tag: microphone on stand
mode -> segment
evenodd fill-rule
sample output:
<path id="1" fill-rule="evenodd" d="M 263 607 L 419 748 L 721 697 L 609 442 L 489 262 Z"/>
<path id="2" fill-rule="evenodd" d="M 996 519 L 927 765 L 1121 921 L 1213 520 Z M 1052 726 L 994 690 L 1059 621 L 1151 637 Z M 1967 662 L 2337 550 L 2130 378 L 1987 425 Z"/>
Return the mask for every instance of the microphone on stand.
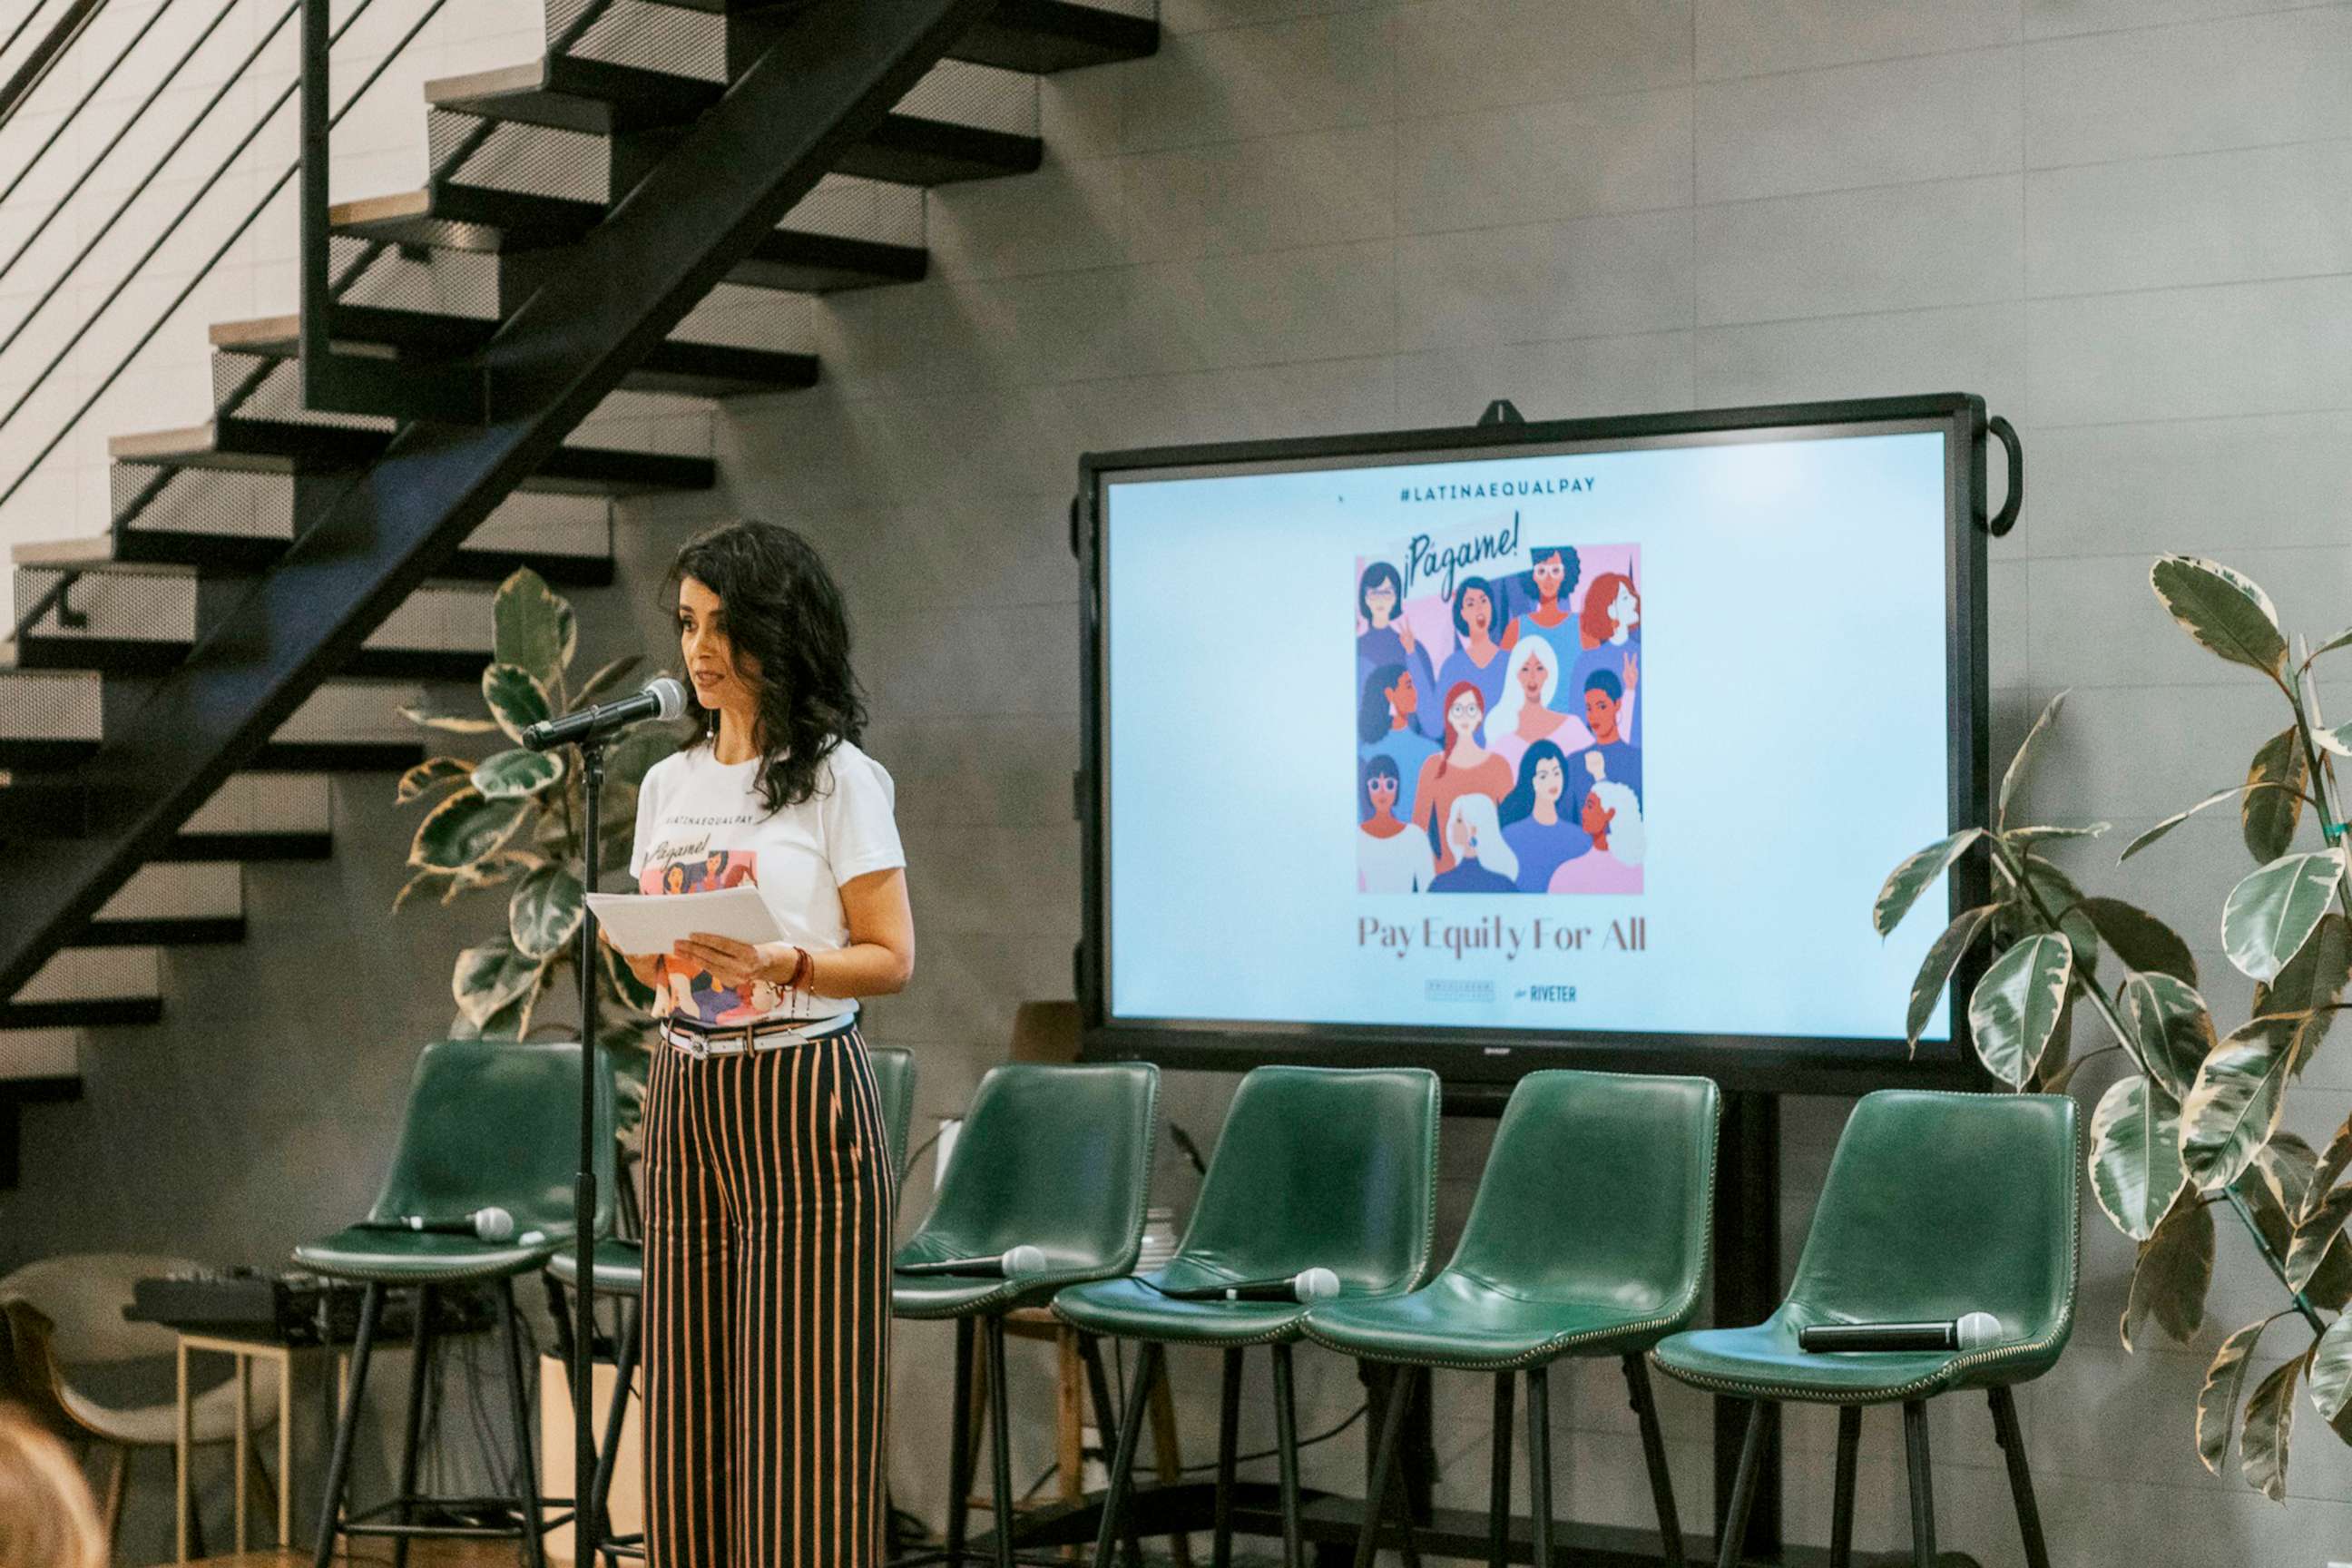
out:
<path id="1" fill-rule="evenodd" d="M 413 1215 L 398 1216 L 386 1220 L 362 1222 L 359 1228 L 469 1237 L 487 1241 L 504 1241 L 513 1237 L 515 1228 L 512 1215 L 503 1207 L 488 1206 L 459 1218 L 436 1219 Z"/>
<path id="2" fill-rule="evenodd" d="M 1027 1244 L 1015 1246 L 998 1257 L 927 1261 L 894 1264 L 894 1273 L 913 1278 L 952 1276 L 966 1276 L 986 1278 L 1007 1278 L 1045 1273 L 1047 1261 L 1041 1249 Z"/>
<path id="3" fill-rule="evenodd" d="M 1952 1321 L 1913 1322 L 1822 1324 L 1801 1327 L 1797 1333 L 1801 1350 L 1810 1352 L 1918 1352 L 1972 1351 L 1995 1342 L 2003 1333 L 2001 1323 L 1990 1314 L 1975 1310 Z"/>
<path id="4" fill-rule="evenodd" d="M 665 677 L 651 681 L 636 695 L 590 707 L 565 717 L 545 720 L 524 728 L 521 743 L 530 750 L 544 751 L 566 744 L 602 738 L 634 723 L 649 719 L 672 721 L 684 714 L 687 703 L 686 688 L 677 679 Z"/>
<path id="5" fill-rule="evenodd" d="M 1161 1294 L 1172 1300 L 1244 1302 L 1291 1302 L 1307 1304 L 1335 1298 L 1339 1294 L 1340 1283 L 1334 1271 L 1318 1266 L 1290 1277 L 1191 1287 L 1171 1287 L 1146 1280 Z"/>

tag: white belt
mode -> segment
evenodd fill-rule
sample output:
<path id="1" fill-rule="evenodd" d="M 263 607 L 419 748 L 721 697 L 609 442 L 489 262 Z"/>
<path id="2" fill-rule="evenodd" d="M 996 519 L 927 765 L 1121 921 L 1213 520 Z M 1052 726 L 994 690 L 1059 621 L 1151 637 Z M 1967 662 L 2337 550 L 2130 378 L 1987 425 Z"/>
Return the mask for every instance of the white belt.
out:
<path id="1" fill-rule="evenodd" d="M 814 1026 L 795 1023 L 751 1024 L 731 1028 L 706 1030 L 674 1025 L 666 1019 L 659 1027 L 663 1039 L 675 1048 L 697 1059 L 795 1048 L 805 1044 L 846 1033 L 856 1019 L 852 1016 L 824 1022 Z"/>

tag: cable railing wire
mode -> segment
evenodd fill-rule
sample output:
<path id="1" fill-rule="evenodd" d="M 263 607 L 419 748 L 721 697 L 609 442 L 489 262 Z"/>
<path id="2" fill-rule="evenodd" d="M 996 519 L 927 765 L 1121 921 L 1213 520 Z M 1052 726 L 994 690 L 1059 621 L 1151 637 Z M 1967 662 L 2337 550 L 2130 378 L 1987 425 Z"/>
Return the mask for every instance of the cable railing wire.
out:
<path id="1" fill-rule="evenodd" d="M 299 160 L 286 168 L 60 428 L 0 494 L 0 506 L 5 506 L 82 421 L 277 197 L 300 167 Z M 299 88 L 298 77 L 264 110 L 246 135 L 90 316 L 0 421 L 2 428 L 20 412 L 40 383 L 46 381 L 184 221 Z M 330 130 L 340 122 L 447 4 L 447 0 L 434 0 L 330 118 Z M 367 14 L 374 0 L 359 0 L 356 8 L 329 40 L 337 43 Z"/>
<path id="2" fill-rule="evenodd" d="M 0 279 L 5 278 L 79 193 L 108 158 L 121 142 L 205 45 L 241 4 L 244 0 L 226 0 L 222 8 L 202 30 L 188 48 L 169 68 L 148 94 L 122 122 L 100 152 L 89 161 L 82 172 L 60 196 L 48 213 L 34 227 L 16 251 L 4 262 L 0 262 Z M 250 59 L 250 56 L 245 65 L 241 65 L 223 89 L 223 93 L 239 79 Z M 189 128 L 190 132 L 208 114 L 213 105 L 208 103 L 205 110 L 200 112 Z M 138 194 L 135 190 L 131 196 L 127 197 L 116 215 L 118 218 Z M 89 254 L 87 248 L 73 265 L 78 267 L 81 259 Z M 0 342 L 0 353 L 5 353 L 7 345 Z M 146 182 L 142 180 L 138 190 L 143 191 Z M 175 143 L 173 151 L 176 152 L 179 143 Z M 217 94 L 212 102 L 218 103 Z M 161 167 L 163 160 L 159 160 L 157 169 Z M 109 219 L 109 228 L 114 220 Z M 172 154 L 167 152 L 165 161 Z"/>
<path id="3" fill-rule="evenodd" d="M 28 53 L 24 62 L 0 88 L 0 127 L 4 127 L 17 110 L 46 79 L 51 69 L 106 5 L 109 0 L 72 0 L 64 15 Z M 44 7 L 36 0 L 0 47 L 0 56 L 5 56 Z"/>
<path id="4" fill-rule="evenodd" d="M 4 205 L 51 150 L 57 146 L 68 130 L 112 79 L 112 76 L 172 7 L 172 0 L 163 0 L 113 59 L 109 63 L 60 121 L 26 164 L 0 193 L 0 205 Z M 94 17 L 106 0 L 97 0 L 88 16 Z M 59 56 L 52 54 L 48 63 L 53 65 Z"/>

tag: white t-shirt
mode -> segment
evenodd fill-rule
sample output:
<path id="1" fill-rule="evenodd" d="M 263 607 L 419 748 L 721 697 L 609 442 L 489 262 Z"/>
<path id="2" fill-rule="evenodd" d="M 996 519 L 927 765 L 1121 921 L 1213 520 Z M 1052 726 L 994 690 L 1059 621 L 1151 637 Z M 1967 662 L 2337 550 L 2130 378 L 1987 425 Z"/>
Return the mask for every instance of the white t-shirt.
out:
<path id="1" fill-rule="evenodd" d="M 770 814 L 758 791 L 760 760 L 722 765 L 707 744 L 698 744 L 656 763 L 641 784 L 631 870 L 644 894 L 708 891 L 748 882 L 757 888 L 790 942 L 817 953 L 848 946 L 849 931 L 839 887 L 858 877 L 906 865 L 893 816 L 894 784 L 882 765 L 845 740 L 826 756 L 810 799 Z M 665 955 L 654 1013 L 709 1028 L 788 1020 L 823 1026 L 856 1016 L 856 1001 L 782 990 L 763 981 L 743 990 L 719 987 L 709 974 L 676 973 Z"/>

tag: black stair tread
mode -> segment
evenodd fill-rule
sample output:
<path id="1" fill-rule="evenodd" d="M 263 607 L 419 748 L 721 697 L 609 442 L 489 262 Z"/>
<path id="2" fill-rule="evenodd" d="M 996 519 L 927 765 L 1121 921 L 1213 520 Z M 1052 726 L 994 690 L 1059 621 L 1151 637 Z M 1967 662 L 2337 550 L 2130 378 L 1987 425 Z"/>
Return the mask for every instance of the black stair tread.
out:
<path id="1" fill-rule="evenodd" d="M 669 339 L 657 345 L 623 384 L 630 390 L 715 397 L 803 388 L 816 384 L 820 372 L 814 354 Z M 494 321 L 373 307 L 337 306 L 331 326 L 339 341 L 389 348 L 433 358 L 454 358 L 478 352 L 499 325 Z M 210 331 L 215 347 L 250 355 L 287 357 L 299 353 L 299 314 L 215 323 Z"/>
<path id="2" fill-rule="evenodd" d="M 689 123 L 724 96 L 725 83 L 566 54 L 492 69 L 427 81 L 423 90 L 431 108 L 595 134 L 609 134 Z"/>
<path id="3" fill-rule="evenodd" d="M 570 242 L 594 226 L 605 210 L 597 204 L 444 183 L 432 188 L 340 205 L 330 210 L 337 233 L 395 243 L 490 252 Z M 782 228 L 763 237 L 752 255 L 730 271 L 726 281 L 744 286 L 798 292 L 823 292 L 920 280 L 928 275 L 928 252 L 920 247 Z M 504 219 L 517 226 L 510 231 L 499 225 Z"/>
<path id="4" fill-rule="evenodd" d="M 176 668 L 190 654 L 194 645 L 187 639 L 91 637 L 87 636 L 27 633 L 17 647 L 17 668 L 29 670 L 79 670 L 128 675 L 160 675 Z M 338 676 L 352 679 L 464 682 L 477 679 L 490 656 L 481 651 L 397 647 L 361 648 L 336 669 Z"/>
<path id="5" fill-rule="evenodd" d="M 382 453 L 391 439 L 391 431 L 263 419 L 226 418 L 181 429 L 128 434 L 109 438 L 110 455 L 118 461 L 159 467 L 222 468 L 250 472 L 331 471 L 362 467 Z M 709 458 L 565 445 L 517 489 L 549 493 L 625 495 L 656 491 L 709 489 L 716 484 L 715 464 Z"/>
<path id="6" fill-rule="evenodd" d="M 184 565 L 226 573 L 250 573 L 266 569 L 285 555 L 292 542 L 286 536 L 244 535 L 154 526 L 142 523 L 120 530 L 117 545 L 118 560 Z M 614 564 L 610 554 L 543 553 L 461 546 L 439 567 L 439 575 L 464 580 L 499 582 L 526 564 L 551 584 L 571 586 L 608 586 L 614 580 Z"/>
<path id="7" fill-rule="evenodd" d="M 53 777 L 18 777 L 0 786 L 0 840 L 26 840 L 79 837 L 88 831 L 90 791 L 79 780 L 68 775 Z M 155 861 L 230 863 L 331 858 L 333 847 L 332 833 L 310 828 L 281 830 L 262 829 L 184 832 L 175 836 L 155 858 Z"/>
<path id="8" fill-rule="evenodd" d="M 246 934 L 246 919 L 241 915 L 169 918 L 94 919 L 79 936 L 65 945 L 73 948 L 116 947 L 173 947 L 241 943 Z"/>
<path id="9" fill-rule="evenodd" d="M 723 98 L 723 84 L 562 57 L 429 82 L 425 90 L 429 107 L 480 117 L 602 134 L 616 128 L 608 122 L 641 92 L 666 104 L 670 117 L 652 123 L 684 124 Z M 835 164 L 836 171 L 895 184 L 925 186 L 1034 172 L 1043 161 L 1041 138 L 893 111 Z M 460 222 L 518 228 L 526 248 L 535 236 L 557 232 L 588 204 L 557 198 L 534 198 L 560 205 L 528 211 L 518 206 L 512 226 L 498 216 L 499 205 L 476 200 L 463 212 L 452 208 L 438 216 Z M 459 172 L 453 171 L 442 188 L 502 197 L 511 194 L 462 184 Z"/>
<path id="10" fill-rule="evenodd" d="M 1160 27 L 1155 19 L 1055 0 L 1001 0 L 993 12 L 958 38 L 947 52 L 950 58 L 1034 74 L 1045 74 L 1145 58 L 1158 52 Z"/>
<path id="11" fill-rule="evenodd" d="M 425 759 L 423 742 L 388 740 L 269 742 L 244 767 L 252 773 L 324 773 L 402 771 Z M 0 737 L 0 767 L 37 772 L 69 770 L 88 761 L 98 752 L 97 741 L 47 741 Z"/>
<path id="12" fill-rule="evenodd" d="M 30 1003 L 0 1002 L 0 1029 L 17 1029 L 147 1026 L 163 1022 L 163 1003 L 160 997 Z"/>

